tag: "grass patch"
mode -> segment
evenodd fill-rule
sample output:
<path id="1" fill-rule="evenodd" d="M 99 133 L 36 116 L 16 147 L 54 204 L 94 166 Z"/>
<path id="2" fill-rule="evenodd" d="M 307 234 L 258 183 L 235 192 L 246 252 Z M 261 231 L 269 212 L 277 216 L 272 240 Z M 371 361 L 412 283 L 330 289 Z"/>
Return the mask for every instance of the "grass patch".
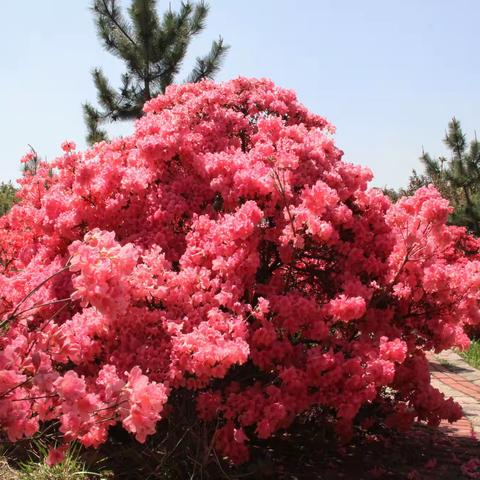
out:
<path id="1" fill-rule="evenodd" d="M 64 460 L 60 463 L 51 467 L 47 465 L 46 460 L 48 453 L 48 447 L 40 440 L 32 442 L 31 446 L 28 450 L 28 459 L 18 462 L 13 466 L 8 464 L 7 456 L 0 456 L 0 476 L 1 480 L 105 480 L 113 478 L 107 473 L 90 471 L 86 463 L 82 457 L 82 451 L 79 445 L 73 445 L 66 453 Z"/>
<path id="2" fill-rule="evenodd" d="M 480 369 L 480 339 L 471 340 L 471 342 L 469 349 L 465 351 L 459 352 L 460 356 L 469 364 L 475 368 Z"/>

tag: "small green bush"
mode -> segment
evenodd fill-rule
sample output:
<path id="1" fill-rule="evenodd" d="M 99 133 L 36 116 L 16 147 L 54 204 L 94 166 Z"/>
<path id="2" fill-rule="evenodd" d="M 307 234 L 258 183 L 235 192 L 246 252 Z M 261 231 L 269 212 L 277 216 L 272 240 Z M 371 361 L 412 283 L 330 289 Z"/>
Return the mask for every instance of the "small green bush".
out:
<path id="1" fill-rule="evenodd" d="M 480 368 L 480 339 L 474 339 L 476 340 L 471 340 L 471 344 L 468 350 L 461 352 L 460 353 L 464 360 L 472 366 L 476 368 Z"/>

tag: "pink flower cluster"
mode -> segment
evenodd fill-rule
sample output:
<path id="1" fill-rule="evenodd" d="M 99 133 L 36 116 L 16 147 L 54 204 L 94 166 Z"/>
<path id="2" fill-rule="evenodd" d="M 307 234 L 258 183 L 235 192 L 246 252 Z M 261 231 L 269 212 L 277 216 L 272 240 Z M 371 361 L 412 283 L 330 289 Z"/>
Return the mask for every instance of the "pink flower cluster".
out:
<path id="1" fill-rule="evenodd" d="M 39 162 L 36 173 L 27 172 L 22 180 L 21 201 L 0 222 L 0 427 L 12 441 L 35 434 L 41 422 L 58 419 L 65 442 L 77 439 L 90 447 L 106 441 L 110 427 L 119 422 L 142 443 L 164 415 L 175 415 L 175 390 L 189 391 L 200 419 L 217 426 L 214 447 L 237 463 L 248 458 L 249 442 L 288 428 L 297 417 L 319 406 L 334 415 L 339 435 L 348 439 L 359 411 L 374 402 L 389 424 L 406 429 L 416 418 L 434 424 L 445 418 L 452 421 L 460 416 L 460 407 L 431 386 L 426 352 L 469 344 L 463 328 L 479 324 L 480 268 L 479 245 L 460 228 L 446 226 L 449 204 L 430 186 L 394 205 L 378 190 L 368 188 L 369 170 L 344 162 L 332 138 L 333 128 L 326 120 L 305 110 L 293 92 L 276 87 L 271 81 L 240 78 L 223 84 L 208 82 L 168 87 L 166 94 L 147 103 L 133 135 L 79 153 L 71 141 L 63 144 L 64 155 L 49 164 Z"/>

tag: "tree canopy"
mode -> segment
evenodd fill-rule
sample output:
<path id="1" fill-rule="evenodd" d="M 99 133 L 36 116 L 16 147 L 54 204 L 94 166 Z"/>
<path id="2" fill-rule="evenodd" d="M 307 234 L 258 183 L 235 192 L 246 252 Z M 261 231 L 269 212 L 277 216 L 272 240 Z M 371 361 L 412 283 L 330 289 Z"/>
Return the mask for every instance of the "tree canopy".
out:
<path id="1" fill-rule="evenodd" d="M 414 170 L 410 178 L 409 184 L 405 189 L 401 189 L 397 192 L 389 189 L 385 192 L 395 200 L 402 196 L 410 196 L 420 187 L 433 184 L 443 197 L 449 200 L 454 210 L 450 216 L 450 224 L 465 226 L 471 233 L 480 234 L 480 144 L 475 134 L 474 139 L 468 142 L 458 119 L 453 118 L 449 123 L 443 140 L 451 155 L 447 156 L 432 157 L 428 152 L 422 152 L 420 159 L 424 167 L 424 172 L 420 174 Z"/>
<path id="2" fill-rule="evenodd" d="M 0 185 L 0 216 L 2 216 L 8 212 L 16 200 L 16 190 L 11 182 L 2 182 Z"/>
<path id="3" fill-rule="evenodd" d="M 189 1 L 183 2 L 176 13 L 170 8 L 161 16 L 157 13 L 157 0 L 133 0 L 127 11 L 128 21 L 117 0 L 93 0 L 92 10 L 99 38 L 106 50 L 124 62 L 126 69 L 122 75 L 120 89 L 114 89 L 101 68 L 94 68 L 92 74 L 97 93 L 99 108 L 95 107 L 88 102 L 84 104 L 84 115 L 88 130 L 87 140 L 90 144 L 106 139 L 107 135 L 101 124 L 112 121 L 133 119 L 141 116 L 144 103 L 154 97 L 164 92 L 166 87 L 175 81 L 193 38 L 204 30 L 209 9 L 208 5 L 204 2 L 193 3 Z M 229 47 L 225 44 L 220 36 L 217 40 L 213 41 L 210 50 L 205 56 L 197 58 L 195 66 L 186 79 L 189 82 L 197 82 L 203 79 L 211 79 L 219 69 Z"/>

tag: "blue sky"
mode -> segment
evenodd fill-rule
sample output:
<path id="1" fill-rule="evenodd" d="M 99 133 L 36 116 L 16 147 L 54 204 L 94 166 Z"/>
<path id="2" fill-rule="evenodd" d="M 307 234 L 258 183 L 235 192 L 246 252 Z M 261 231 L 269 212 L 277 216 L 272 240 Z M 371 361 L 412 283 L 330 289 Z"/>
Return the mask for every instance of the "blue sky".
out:
<path id="1" fill-rule="evenodd" d="M 336 142 L 345 152 L 345 160 L 369 166 L 375 173 L 374 185 L 402 186 L 406 184 L 412 168 L 418 168 L 422 148 L 436 156 L 445 152 L 441 140 L 448 122 L 453 115 L 461 120 L 467 135 L 473 136 L 475 128 L 480 128 L 479 110 L 480 61 L 478 57 L 480 42 L 480 2 L 476 0 L 312 0 L 295 1 L 279 0 L 210 0 L 211 11 L 206 31 L 194 41 L 185 65 L 185 76 L 195 57 L 206 52 L 212 39 L 221 34 L 232 47 L 218 80 L 226 80 L 238 76 L 269 77 L 279 85 L 294 89 L 309 109 L 326 117 L 337 126 Z M 19 177 L 19 159 L 31 143 L 42 156 L 52 159 L 60 152 L 60 143 L 66 139 L 74 140 L 81 148 L 85 148 L 81 102 L 96 99 L 89 71 L 96 66 L 102 66 L 114 85 L 122 72 L 121 62 L 102 50 L 96 37 L 88 0 L 25 0 L 2 4 L 2 27 L 0 31 L 0 94 L 2 109 L 0 120 L 0 181 Z M 110 130 L 113 134 L 128 134 L 134 126 L 125 123 Z M 160 9 L 168 7 L 168 1 L 159 0 Z M 171 1 L 174 9 L 180 2 Z"/>

